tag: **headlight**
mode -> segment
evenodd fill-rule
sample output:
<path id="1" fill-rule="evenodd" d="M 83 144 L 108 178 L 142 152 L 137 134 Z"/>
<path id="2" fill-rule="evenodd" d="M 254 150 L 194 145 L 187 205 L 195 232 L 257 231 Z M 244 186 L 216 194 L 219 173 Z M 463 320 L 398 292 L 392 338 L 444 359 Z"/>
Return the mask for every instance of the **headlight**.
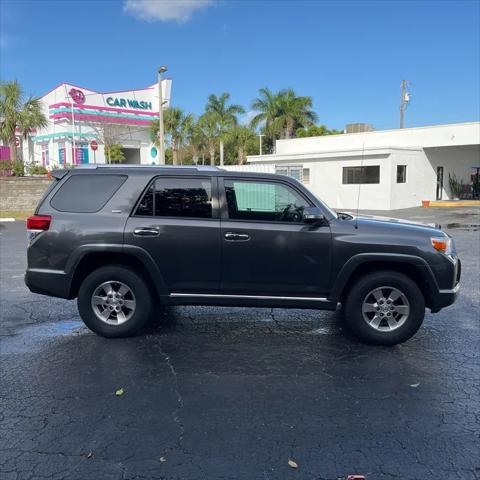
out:
<path id="1" fill-rule="evenodd" d="M 449 237 L 432 237 L 431 239 L 431 243 L 434 249 L 444 254 L 449 255 L 452 253 L 452 239 Z"/>

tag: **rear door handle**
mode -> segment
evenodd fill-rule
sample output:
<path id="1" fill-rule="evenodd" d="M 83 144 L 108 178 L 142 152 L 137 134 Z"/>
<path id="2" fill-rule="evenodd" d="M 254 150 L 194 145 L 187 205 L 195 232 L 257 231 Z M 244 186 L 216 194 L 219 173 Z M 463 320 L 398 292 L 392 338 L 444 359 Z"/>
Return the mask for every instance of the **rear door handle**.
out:
<path id="1" fill-rule="evenodd" d="M 133 233 L 137 236 L 158 236 L 159 234 L 159 230 L 155 228 L 145 228 L 141 227 L 143 228 L 135 228 Z"/>
<path id="2" fill-rule="evenodd" d="M 247 241 L 251 238 L 248 234 L 244 234 L 232 232 L 227 232 L 223 235 L 227 241 Z"/>

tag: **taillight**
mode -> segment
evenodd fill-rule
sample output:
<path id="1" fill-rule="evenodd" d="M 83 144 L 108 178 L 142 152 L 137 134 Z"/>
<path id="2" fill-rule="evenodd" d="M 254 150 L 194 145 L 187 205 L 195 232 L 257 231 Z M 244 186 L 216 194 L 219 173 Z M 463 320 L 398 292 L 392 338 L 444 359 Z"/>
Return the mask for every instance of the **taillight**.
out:
<path id="1" fill-rule="evenodd" d="M 45 231 L 49 229 L 51 221 L 51 216 L 47 215 L 33 215 L 27 219 L 26 224 L 28 230 L 32 230 Z"/>
<path id="2" fill-rule="evenodd" d="M 32 242 L 34 239 L 36 237 L 43 232 L 48 230 L 50 226 L 51 222 L 51 216 L 47 215 L 33 215 L 27 219 L 26 223 L 27 231 L 27 235 L 29 242 Z"/>

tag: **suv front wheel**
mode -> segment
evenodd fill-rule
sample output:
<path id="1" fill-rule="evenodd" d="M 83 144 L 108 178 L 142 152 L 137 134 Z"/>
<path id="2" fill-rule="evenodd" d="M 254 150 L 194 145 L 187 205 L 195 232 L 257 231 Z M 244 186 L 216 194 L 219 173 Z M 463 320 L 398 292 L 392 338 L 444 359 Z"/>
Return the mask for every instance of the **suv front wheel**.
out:
<path id="1" fill-rule="evenodd" d="M 365 275 L 356 281 L 349 291 L 345 304 L 345 320 L 348 327 L 358 338 L 367 343 L 381 345 L 392 345 L 404 342 L 413 336 L 421 326 L 425 315 L 425 302 L 422 292 L 416 283 L 406 275 L 395 271 L 382 271 Z"/>
<path id="2" fill-rule="evenodd" d="M 80 315 L 87 326 L 96 333 L 105 337 L 125 337 L 133 335 L 147 323 L 152 306 L 152 299 L 149 288 L 142 277 L 134 271 L 120 265 L 110 265 L 95 270 L 86 277 L 80 287 L 77 302 Z"/>

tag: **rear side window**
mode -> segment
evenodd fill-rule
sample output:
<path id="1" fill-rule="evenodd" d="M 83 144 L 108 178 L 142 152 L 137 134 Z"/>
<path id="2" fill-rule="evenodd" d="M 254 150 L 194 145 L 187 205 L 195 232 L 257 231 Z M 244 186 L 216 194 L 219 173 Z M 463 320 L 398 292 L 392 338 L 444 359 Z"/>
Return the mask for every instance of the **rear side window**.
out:
<path id="1" fill-rule="evenodd" d="M 196 178 L 179 178 L 165 177 L 156 179 L 152 185 L 146 191 L 139 204 L 136 211 L 136 216 L 176 217 L 199 218 L 212 218 L 212 188 L 210 179 Z"/>
<path id="2" fill-rule="evenodd" d="M 86 174 L 84 175 L 72 175 L 60 188 L 55 194 L 50 203 L 52 207 L 58 211 L 76 213 L 93 213 L 101 210 L 128 177 L 124 175 L 98 174 Z"/>

